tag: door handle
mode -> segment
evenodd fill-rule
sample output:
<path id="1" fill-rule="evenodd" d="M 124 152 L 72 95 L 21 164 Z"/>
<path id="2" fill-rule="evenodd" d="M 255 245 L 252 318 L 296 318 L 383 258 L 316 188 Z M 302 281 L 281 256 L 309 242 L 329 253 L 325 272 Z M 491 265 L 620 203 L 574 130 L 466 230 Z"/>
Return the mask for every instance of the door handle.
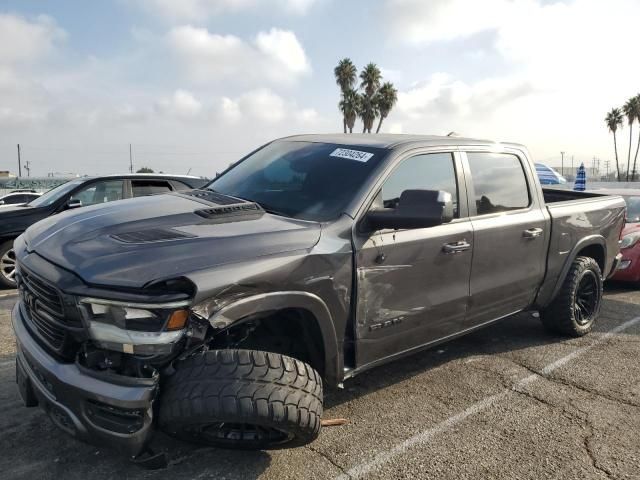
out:
<path id="1" fill-rule="evenodd" d="M 529 228 L 531 229 L 524 230 L 523 233 L 523 237 L 526 238 L 531 239 L 542 236 L 543 230 L 544 229 L 538 228 Z"/>
<path id="2" fill-rule="evenodd" d="M 465 240 L 460 241 L 449 243 L 445 243 L 442 248 L 442 249 L 445 254 L 454 254 L 462 252 L 470 249 L 472 245 Z"/>

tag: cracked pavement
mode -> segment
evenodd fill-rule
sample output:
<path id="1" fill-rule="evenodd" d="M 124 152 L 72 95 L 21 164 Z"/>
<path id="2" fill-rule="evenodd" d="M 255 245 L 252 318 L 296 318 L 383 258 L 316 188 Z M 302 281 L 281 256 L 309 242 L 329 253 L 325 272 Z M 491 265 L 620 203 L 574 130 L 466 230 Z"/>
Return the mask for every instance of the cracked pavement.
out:
<path id="1" fill-rule="evenodd" d="M 170 464 L 166 470 L 150 472 L 130 464 L 126 458 L 107 450 L 79 443 L 56 429 L 41 410 L 23 408 L 15 387 L 12 362 L 15 352 L 10 326 L 9 311 L 16 297 L 0 297 L 0 450 L 0 471 L 5 479 L 37 478 L 96 479 L 118 478 L 263 479 L 344 478 L 378 457 L 383 459 L 361 478 L 542 479 L 640 479 L 640 321 L 617 333 L 606 333 L 640 315 L 640 290 L 619 284 L 607 285 L 601 317 L 592 334 L 575 340 L 546 334 L 537 319 L 528 314 L 518 315 L 462 338 L 365 373 L 346 383 L 344 390 L 327 391 L 325 418 L 347 417 L 348 425 L 324 428 L 319 439 L 308 447 L 270 452 L 227 451 L 192 446 L 158 434 L 153 447 L 169 450 Z M 567 357 L 567 361 L 549 369 L 555 361 Z"/>

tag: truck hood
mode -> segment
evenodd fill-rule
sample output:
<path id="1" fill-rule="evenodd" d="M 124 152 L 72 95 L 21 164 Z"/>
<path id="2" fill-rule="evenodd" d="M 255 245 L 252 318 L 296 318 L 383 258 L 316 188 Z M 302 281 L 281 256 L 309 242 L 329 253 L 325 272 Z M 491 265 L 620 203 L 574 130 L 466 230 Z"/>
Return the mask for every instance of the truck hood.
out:
<path id="1" fill-rule="evenodd" d="M 320 224 L 273 215 L 261 211 L 238 215 L 206 217 L 201 211 L 222 206 L 217 204 L 180 194 L 165 194 L 113 202 L 103 205 L 79 209 L 50 217 L 30 227 L 25 234 L 27 249 L 76 274 L 88 284 L 140 288 L 156 280 L 175 278 L 197 270 L 210 268 L 220 264 L 244 261 L 263 256 L 310 248 L 318 242 L 320 234 Z"/>

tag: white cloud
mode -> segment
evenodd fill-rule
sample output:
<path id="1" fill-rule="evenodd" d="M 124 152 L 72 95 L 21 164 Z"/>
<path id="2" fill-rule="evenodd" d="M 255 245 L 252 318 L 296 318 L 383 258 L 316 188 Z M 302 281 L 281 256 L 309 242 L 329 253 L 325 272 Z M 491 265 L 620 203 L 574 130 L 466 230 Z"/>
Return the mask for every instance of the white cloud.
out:
<path id="1" fill-rule="evenodd" d="M 454 49 L 468 48 L 464 40 L 484 31 L 486 35 L 474 38 L 467 56 L 468 66 L 461 70 L 471 78 L 435 75 L 400 93 L 397 111 L 402 117 L 413 121 L 430 118 L 429 125 L 448 124 L 442 130 L 455 129 L 465 134 L 476 133 L 491 136 L 511 136 L 518 140 L 535 145 L 545 155 L 571 148 L 603 156 L 610 155 L 610 139 L 603 122 L 605 112 L 639 92 L 640 64 L 630 60 L 637 41 L 637 20 L 640 16 L 640 2 L 633 0 L 574 0 L 570 2 L 544 2 L 540 0 L 438 0 L 426 2 L 419 0 L 387 0 L 385 9 L 392 39 L 406 47 L 427 48 L 433 51 L 444 46 Z M 498 65 L 496 73 L 483 79 L 469 73 L 475 64 L 480 72 L 487 72 L 486 65 Z M 431 111 L 444 116 L 441 121 L 430 116 Z"/>
<path id="2" fill-rule="evenodd" d="M 507 21 L 515 2 L 508 0 L 428 0 L 387 0 L 385 7 L 385 16 L 388 20 L 392 33 L 397 39 L 410 44 L 425 45 L 440 41 L 448 41 L 498 27 Z"/>
<path id="3" fill-rule="evenodd" d="M 446 116 L 474 116 L 478 118 L 508 103 L 534 93 L 532 85 L 525 80 L 517 77 L 490 78 L 470 84 L 454 78 L 450 75 L 445 73 L 435 73 L 427 81 L 421 82 L 404 91 L 399 92 L 396 110 L 404 116 L 415 119 L 431 116 L 441 117 Z"/>
<path id="4" fill-rule="evenodd" d="M 171 97 L 161 99 L 157 105 L 157 110 L 163 113 L 180 117 L 192 117 L 198 115 L 202 110 L 202 104 L 195 98 L 193 94 L 187 91 L 179 89 L 175 91 Z"/>
<path id="5" fill-rule="evenodd" d="M 315 109 L 311 108 L 305 108 L 296 113 L 295 118 L 298 122 L 305 124 L 313 123 L 317 122 L 319 118 L 319 114 Z"/>
<path id="6" fill-rule="evenodd" d="M 259 32 L 253 41 L 247 42 L 234 35 L 220 35 L 211 33 L 206 29 L 188 25 L 173 28 L 168 34 L 167 40 L 178 61 L 182 63 L 189 77 L 195 82 L 206 83 L 226 77 L 234 77 L 235 82 L 250 83 L 257 80 L 262 81 L 266 78 L 273 82 L 289 84 L 295 82 L 299 77 L 310 73 L 311 67 L 303 48 L 293 32 L 273 28 L 267 32 Z"/>
<path id="7" fill-rule="evenodd" d="M 237 13 L 263 10 L 268 9 L 276 9 L 283 13 L 301 15 L 305 15 L 318 0 L 189 0 L 136 0 L 138 4 L 151 13 L 171 21 L 202 21 L 208 18 L 226 13 Z"/>
<path id="8" fill-rule="evenodd" d="M 56 49 L 57 45 L 66 38 L 66 32 L 60 28 L 52 18 L 42 15 L 30 20 L 22 16 L 7 14 L 0 14 L 0 125 L 4 128 L 23 128 L 40 122 L 47 117 L 50 99 L 47 91 L 42 84 L 35 79 L 34 72 L 40 70 Z"/>
<path id="9" fill-rule="evenodd" d="M 58 27 L 56 23 L 52 18 L 42 15 L 37 17 L 34 21 L 30 21 L 20 16 L 8 14 L 0 14 L 0 65 L 29 63 L 34 61 L 53 50 L 55 44 L 66 37 L 65 31 Z"/>
<path id="10" fill-rule="evenodd" d="M 287 105 L 283 98 L 265 88 L 261 88 L 244 93 L 235 100 L 226 99 L 226 105 L 223 104 L 226 113 L 236 111 L 240 113 L 240 115 L 268 123 L 275 123 L 283 120 L 287 114 Z"/>

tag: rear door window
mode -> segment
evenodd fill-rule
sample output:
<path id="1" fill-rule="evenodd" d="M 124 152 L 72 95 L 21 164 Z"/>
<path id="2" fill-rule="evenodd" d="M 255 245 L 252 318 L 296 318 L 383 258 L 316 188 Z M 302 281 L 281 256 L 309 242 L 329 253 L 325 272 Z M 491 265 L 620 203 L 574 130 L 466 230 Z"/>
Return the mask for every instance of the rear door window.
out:
<path id="1" fill-rule="evenodd" d="M 172 191 L 169 181 L 159 180 L 131 180 L 132 191 L 133 197 L 137 197 L 157 194 L 164 193 Z"/>
<path id="2" fill-rule="evenodd" d="M 477 215 L 496 213 L 526 208 L 530 205 L 530 196 L 524 171 L 520 160 L 517 156 L 510 154 L 475 152 L 468 152 L 467 157 L 471 172 L 473 186 L 475 194 L 475 202 Z"/>

